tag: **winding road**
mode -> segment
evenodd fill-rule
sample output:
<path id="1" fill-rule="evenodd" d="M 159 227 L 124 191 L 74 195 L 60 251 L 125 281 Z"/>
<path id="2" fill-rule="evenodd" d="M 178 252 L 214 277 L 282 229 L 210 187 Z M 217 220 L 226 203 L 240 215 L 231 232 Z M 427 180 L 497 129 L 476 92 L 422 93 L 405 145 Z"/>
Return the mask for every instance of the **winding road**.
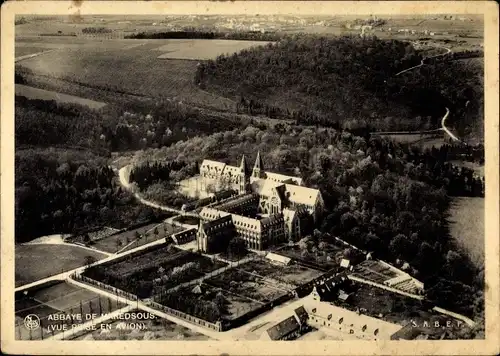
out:
<path id="1" fill-rule="evenodd" d="M 437 48 L 443 48 L 448 52 L 428 57 L 424 57 L 419 65 L 414 66 L 401 71 L 395 74 L 395 77 L 420 67 L 426 65 L 425 61 L 429 59 L 445 56 L 451 53 L 451 49 L 441 46 L 434 46 Z M 443 130 L 452 140 L 458 142 L 463 142 L 459 138 L 452 133 L 445 125 L 445 122 L 448 117 L 450 113 L 449 109 L 446 106 L 446 113 L 443 117 L 441 121 L 441 128 L 434 131 Z M 415 131 L 414 134 L 422 134 L 422 131 Z"/>
<path id="2" fill-rule="evenodd" d="M 421 67 L 426 64 L 425 61 L 429 59 L 435 58 L 448 55 L 450 52 L 451 54 L 451 49 L 445 47 L 439 46 L 435 46 L 438 48 L 442 48 L 446 50 L 448 52 L 429 57 L 425 57 L 422 59 L 420 64 L 406 69 L 397 73 L 395 76 L 398 76 L 404 73 L 415 69 Z"/>

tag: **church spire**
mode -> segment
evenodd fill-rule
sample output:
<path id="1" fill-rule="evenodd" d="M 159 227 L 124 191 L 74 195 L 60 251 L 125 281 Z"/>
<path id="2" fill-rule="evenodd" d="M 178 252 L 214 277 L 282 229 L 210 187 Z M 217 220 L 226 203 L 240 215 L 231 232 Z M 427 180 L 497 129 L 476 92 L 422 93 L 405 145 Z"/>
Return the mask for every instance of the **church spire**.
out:
<path id="1" fill-rule="evenodd" d="M 245 156 L 246 155 L 243 155 L 241 161 L 240 166 L 240 170 L 242 174 L 243 172 L 245 176 L 248 176 L 249 171 Z"/>
<path id="2" fill-rule="evenodd" d="M 259 179 L 263 177 L 264 169 L 263 163 L 261 158 L 260 151 L 258 151 L 255 163 L 253 169 L 252 173 L 252 177 L 255 178 Z"/>
<path id="3" fill-rule="evenodd" d="M 260 149 L 257 154 L 256 160 L 254 165 L 254 169 L 264 170 L 263 164 L 260 153 Z"/>

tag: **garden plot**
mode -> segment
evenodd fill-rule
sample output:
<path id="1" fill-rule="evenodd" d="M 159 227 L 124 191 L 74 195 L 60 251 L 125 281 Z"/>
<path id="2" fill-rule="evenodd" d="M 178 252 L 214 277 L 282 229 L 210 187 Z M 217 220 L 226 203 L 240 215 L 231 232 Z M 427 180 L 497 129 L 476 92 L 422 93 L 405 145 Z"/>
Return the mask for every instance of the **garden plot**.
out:
<path id="1" fill-rule="evenodd" d="M 285 266 L 278 266 L 269 262 L 264 259 L 259 259 L 244 264 L 238 267 L 238 269 L 273 280 L 276 280 L 296 286 L 299 286 L 307 283 L 323 274 L 323 272 L 296 264 Z"/>
<path id="2" fill-rule="evenodd" d="M 195 286 L 188 286 L 182 287 L 174 291 L 170 291 L 165 295 L 155 298 L 159 303 L 174 309 L 205 320 L 212 322 L 219 320 L 233 320 L 262 306 L 264 303 L 228 291 L 205 283 Z"/>
<path id="3" fill-rule="evenodd" d="M 202 255 L 178 249 L 170 245 L 165 245 L 138 253 L 131 256 L 126 256 L 123 260 L 95 266 L 86 270 L 84 275 L 88 277 L 127 292 L 135 294 L 142 298 L 149 297 L 154 294 L 163 293 L 169 289 L 201 277 L 220 268 L 227 266 L 224 262 L 213 260 Z"/>
<path id="4" fill-rule="evenodd" d="M 206 283 L 226 290 L 231 293 L 260 302 L 265 303 L 275 300 L 290 292 L 290 287 L 277 281 L 268 282 L 264 279 L 253 274 L 243 271 L 235 269 L 231 269 L 209 279 L 205 280 Z"/>
<path id="5" fill-rule="evenodd" d="M 355 266 L 353 275 L 355 275 L 361 278 L 369 280 L 381 284 L 385 281 L 398 276 L 399 274 L 394 270 L 384 265 L 377 261 L 369 260 L 368 261 L 364 261 L 356 266 Z"/>

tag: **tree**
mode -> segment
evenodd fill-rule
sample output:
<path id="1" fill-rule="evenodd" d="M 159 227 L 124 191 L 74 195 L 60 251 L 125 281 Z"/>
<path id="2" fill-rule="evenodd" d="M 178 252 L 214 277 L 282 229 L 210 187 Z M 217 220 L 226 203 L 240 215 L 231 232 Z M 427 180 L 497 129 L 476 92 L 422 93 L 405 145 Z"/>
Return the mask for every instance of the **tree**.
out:
<path id="1" fill-rule="evenodd" d="M 88 255 L 87 254 L 84 258 L 84 262 L 86 266 L 87 266 L 91 265 L 97 261 L 97 260 L 94 256 Z"/>
<path id="2" fill-rule="evenodd" d="M 90 237 L 88 233 L 85 233 L 83 236 L 83 242 L 86 246 L 87 245 L 91 243 L 91 241 Z"/>
<path id="3" fill-rule="evenodd" d="M 223 310 L 227 302 L 224 296 L 220 290 L 216 295 L 216 296 L 214 300 L 215 305 L 216 305 L 219 310 Z"/>
<path id="4" fill-rule="evenodd" d="M 247 252 L 247 250 L 245 242 L 241 237 L 235 237 L 230 240 L 228 244 L 227 251 L 228 255 L 232 257 L 237 257 L 244 256 Z"/>

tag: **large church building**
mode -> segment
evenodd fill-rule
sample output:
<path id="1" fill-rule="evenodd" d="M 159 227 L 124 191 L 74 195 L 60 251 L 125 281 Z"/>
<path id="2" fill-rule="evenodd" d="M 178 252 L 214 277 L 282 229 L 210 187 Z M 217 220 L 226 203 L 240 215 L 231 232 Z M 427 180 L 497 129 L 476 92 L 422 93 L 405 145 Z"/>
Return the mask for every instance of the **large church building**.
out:
<path id="1" fill-rule="evenodd" d="M 200 167 L 200 176 L 221 183 L 228 188 L 236 189 L 240 195 L 232 197 L 212 206 L 203 208 L 200 214 L 202 219 L 198 231 L 198 246 L 200 250 L 207 252 L 217 252 L 228 238 L 220 238 L 222 230 L 225 237 L 233 227 L 236 232 L 246 243 L 248 248 L 263 250 L 275 244 L 290 240 L 296 240 L 308 233 L 321 216 L 324 208 L 324 204 L 320 191 L 303 186 L 301 178 L 274 173 L 265 171 L 259 151 L 252 170 L 248 168 L 245 156 L 243 156 L 238 167 L 211 160 L 204 160 Z"/>

